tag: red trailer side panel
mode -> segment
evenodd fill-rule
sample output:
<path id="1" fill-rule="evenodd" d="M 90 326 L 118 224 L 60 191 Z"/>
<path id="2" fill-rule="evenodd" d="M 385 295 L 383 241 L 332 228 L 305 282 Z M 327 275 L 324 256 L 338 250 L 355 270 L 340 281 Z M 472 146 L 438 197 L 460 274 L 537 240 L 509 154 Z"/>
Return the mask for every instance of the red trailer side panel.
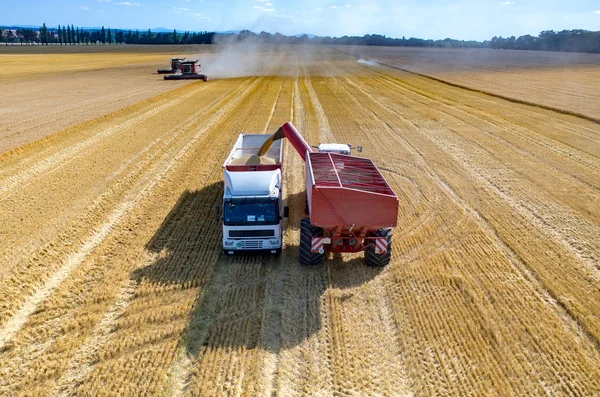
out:
<path id="1" fill-rule="evenodd" d="M 332 229 L 340 226 L 357 228 L 368 227 L 370 230 L 396 226 L 398 211 L 398 198 L 370 159 L 330 153 L 309 153 L 306 160 L 306 180 L 311 220 L 311 224 L 327 229 Z"/>

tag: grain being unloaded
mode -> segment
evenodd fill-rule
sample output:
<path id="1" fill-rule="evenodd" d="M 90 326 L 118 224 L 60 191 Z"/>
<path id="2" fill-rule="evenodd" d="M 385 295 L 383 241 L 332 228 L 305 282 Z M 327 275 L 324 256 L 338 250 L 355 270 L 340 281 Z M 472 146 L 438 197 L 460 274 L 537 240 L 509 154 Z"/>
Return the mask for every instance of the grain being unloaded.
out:
<path id="1" fill-rule="evenodd" d="M 236 165 L 249 165 L 272 164 L 276 164 L 275 160 L 267 156 L 260 156 L 253 154 L 251 155 L 245 155 L 241 157 L 236 159 L 232 159 L 231 164 Z"/>

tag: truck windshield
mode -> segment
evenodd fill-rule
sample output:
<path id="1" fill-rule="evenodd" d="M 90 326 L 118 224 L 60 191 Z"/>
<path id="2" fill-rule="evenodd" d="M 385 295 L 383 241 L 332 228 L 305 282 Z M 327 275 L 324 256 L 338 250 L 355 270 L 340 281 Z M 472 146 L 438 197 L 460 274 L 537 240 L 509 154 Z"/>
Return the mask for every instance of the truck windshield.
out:
<path id="1" fill-rule="evenodd" d="M 237 204 L 229 203 L 225 203 L 224 208 L 224 225 L 275 225 L 279 223 L 279 218 L 277 214 L 277 203 L 243 203 Z"/>

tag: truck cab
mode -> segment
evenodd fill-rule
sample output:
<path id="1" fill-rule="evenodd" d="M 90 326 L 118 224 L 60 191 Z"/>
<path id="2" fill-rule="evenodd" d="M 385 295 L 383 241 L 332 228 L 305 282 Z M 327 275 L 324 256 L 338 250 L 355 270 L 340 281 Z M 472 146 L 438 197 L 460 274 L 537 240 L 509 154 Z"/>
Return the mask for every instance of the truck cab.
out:
<path id="1" fill-rule="evenodd" d="M 287 208 L 283 207 L 282 196 L 282 166 L 283 154 L 280 142 L 273 146 L 266 155 L 259 158 L 255 155 L 260 147 L 270 136 L 263 134 L 241 134 L 224 164 L 224 192 L 222 205 L 218 209 L 218 216 L 223 225 L 223 250 L 226 255 L 233 255 L 243 253 L 257 253 L 280 254 L 282 246 L 282 221 L 287 215 Z"/>

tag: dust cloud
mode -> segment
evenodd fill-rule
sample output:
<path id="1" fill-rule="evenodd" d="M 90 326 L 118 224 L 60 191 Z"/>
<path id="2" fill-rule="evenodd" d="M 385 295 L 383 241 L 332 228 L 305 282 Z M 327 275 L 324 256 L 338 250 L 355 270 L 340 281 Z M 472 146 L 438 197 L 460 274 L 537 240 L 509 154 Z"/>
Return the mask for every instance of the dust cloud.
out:
<path id="1" fill-rule="evenodd" d="M 360 58 L 356 61 L 359 63 L 364 64 L 370 66 L 379 66 L 377 62 L 368 59 L 362 58 Z"/>
<path id="2" fill-rule="evenodd" d="M 224 36 L 216 36 L 217 51 L 213 54 L 204 54 L 201 59 L 202 69 L 211 79 L 274 75 L 298 75 L 298 66 L 302 63 L 309 63 L 315 55 L 315 46 L 276 44 L 267 42 L 261 38 L 254 36 L 246 37 L 240 40 L 238 36 Z"/>

